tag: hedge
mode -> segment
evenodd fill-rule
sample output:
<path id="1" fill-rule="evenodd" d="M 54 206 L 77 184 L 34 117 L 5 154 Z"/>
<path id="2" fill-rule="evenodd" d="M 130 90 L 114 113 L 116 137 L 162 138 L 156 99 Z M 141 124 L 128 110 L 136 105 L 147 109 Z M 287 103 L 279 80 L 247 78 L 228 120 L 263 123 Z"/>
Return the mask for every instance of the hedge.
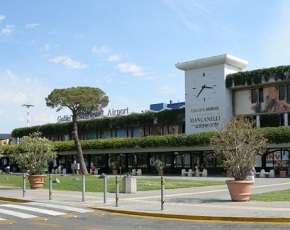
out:
<path id="1" fill-rule="evenodd" d="M 160 136 L 151 136 L 131 138 L 119 138 L 105 139 L 85 140 L 81 140 L 82 150 L 107 149 L 135 148 L 147 148 L 170 147 L 187 147 L 206 146 L 210 143 L 210 139 L 214 132 L 215 131 L 209 131 L 211 132 L 206 132 L 187 135 L 185 134 L 170 135 Z M 263 132 L 268 141 L 269 144 L 276 144 L 289 143 L 290 147 L 290 126 L 282 126 L 280 127 L 269 127 L 256 129 L 257 132 Z M 53 142 L 57 152 L 64 151 L 75 151 L 75 145 L 73 141 L 57 141 Z M 0 151 L 1 149 L 3 153 L 7 153 L 10 147 L 8 144 L 4 146 L 0 146 Z"/>
<path id="2" fill-rule="evenodd" d="M 139 114 L 132 114 L 125 116 L 109 117 L 87 120 L 82 120 L 78 121 L 78 133 L 84 133 L 110 130 L 113 129 L 121 129 L 139 127 L 143 127 L 157 125 L 172 125 L 183 122 L 180 117 L 185 117 L 185 107 L 180 109 L 165 110 L 158 112 L 147 112 Z M 73 127 L 72 122 L 63 122 L 65 123 L 45 124 L 47 125 L 35 126 L 14 129 L 12 132 L 12 137 L 19 137 L 26 136 L 32 133 L 37 131 L 41 132 L 44 136 L 59 135 L 71 134 Z"/>

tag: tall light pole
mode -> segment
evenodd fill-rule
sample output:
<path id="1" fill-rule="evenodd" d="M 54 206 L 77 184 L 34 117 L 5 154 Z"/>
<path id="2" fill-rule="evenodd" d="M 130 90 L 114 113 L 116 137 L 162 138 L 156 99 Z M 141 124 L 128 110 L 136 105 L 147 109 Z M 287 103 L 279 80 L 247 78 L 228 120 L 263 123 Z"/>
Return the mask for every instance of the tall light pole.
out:
<path id="1" fill-rule="evenodd" d="M 29 109 L 30 107 L 34 107 L 34 105 L 30 104 L 23 104 L 22 106 L 27 108 L 27 127 L 29 127 Z"/>

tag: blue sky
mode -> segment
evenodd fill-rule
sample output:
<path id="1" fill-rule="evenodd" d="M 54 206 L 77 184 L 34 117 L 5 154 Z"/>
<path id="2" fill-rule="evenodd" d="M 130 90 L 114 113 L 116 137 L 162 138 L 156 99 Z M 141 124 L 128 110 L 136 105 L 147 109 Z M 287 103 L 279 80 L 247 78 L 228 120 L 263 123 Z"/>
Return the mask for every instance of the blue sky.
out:
<path id="1" fill-rule="evenodd" d="M 34 104 L 30 110 L 30 126 L 56 122 L 58 116 L 70 114 L 67 110 L 58 112 L 45 106 L 45 97 L 54 89 L 81 86 L 99 87 L 110 97 L 110 103 L 104 110 L 129 108 L 129 112 L 139 112 L 149 109 L 149 104 L 184 101 L 184 73 L 175 67 L 176 62 L 183 62 L 227 53 L 250 62 L 245 70 L 250 70 L 289 64 L 290 56 L 290 1 L 284 0 L 145 0 L 41 0 L 1 0 L 0 19 L 0 133 L 9 133 L 15 128 L 26 127 L 27 109 L 22 104 Z"/>

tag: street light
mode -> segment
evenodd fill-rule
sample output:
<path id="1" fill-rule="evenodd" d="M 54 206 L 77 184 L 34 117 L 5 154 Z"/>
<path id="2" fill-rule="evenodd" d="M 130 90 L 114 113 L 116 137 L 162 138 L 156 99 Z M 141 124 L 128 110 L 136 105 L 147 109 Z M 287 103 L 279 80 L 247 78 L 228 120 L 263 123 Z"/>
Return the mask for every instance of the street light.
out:
<path id="1" fill-rule="evenodd" d="M 29 127 L 29 109 L 30 107 L 34 107 L 34 105 L 30 104 L 23 104 L 22 107 L 26 107 L 27 109 L 27 127 Z"/>

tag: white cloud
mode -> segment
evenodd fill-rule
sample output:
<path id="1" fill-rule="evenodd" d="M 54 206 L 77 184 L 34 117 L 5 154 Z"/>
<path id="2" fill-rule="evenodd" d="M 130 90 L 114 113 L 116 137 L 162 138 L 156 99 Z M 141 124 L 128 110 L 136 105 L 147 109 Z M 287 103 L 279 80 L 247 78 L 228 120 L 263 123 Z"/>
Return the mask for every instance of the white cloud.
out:
<path id="1" fill-rule="evenodd" d="M 164 0 L 164 2 L 177 16 L 183 25 L 185 26 L 194 32 L 197 33 L 202 29 L 200 21 L 200 18 L 205 17 L 209 19 L 210 19 L 211 15 L 212 15 L 210 11 L 209 13 L 209 7 L 207 6 L 213 2 L 210 0 L 190 0 L 184 1 L 168 0 Z"/>
<path id="2" fill-rule="evenodd" d="M 58 115 L 55 110 L 53 110 L 47 107 L 44 99 L 52 90 L 50 86 L 37 78 L 32 77 L 18 76 L 11 70 L 8 69 L 3 72 L 0 72 L 1 89 L 0 94 L 0 113 L 1 115 L 0 126 L 3 133 L 10 133 L 14 128 L 25 127 L 26 123 L 27 109 L 21 106 L 23 104 L 27 104 L 27 103 L 35 105 L 35 107 L 30 109 L 30 126 L 55 122 Z"/>
<path id="3" fill-rule="evenodd" d="M 51 46 L 50 44 L 45 44 L 44 47 L 45 50 L 50 50 Z"/>
<path id="4" fill-rule="evenodd" d="M 13 74 L 8 68 L 5 72 L 5 75 L 9 82 L 13 85 L 15 85 L 17 83 L 18 77 Z"/>
<path id="5" fill-rule="evenodd" d="M 107 60 L 110 62 L 117 62 L 121 60 L 119 59 L 121 59 L 119 55 L 110 55 Z"/>
<path id="6" fill-rule="evenodd" d="M 27 98 L 25 94 L 21 92 L 9 91 L 5 91 L 7 92 L 1 92 L 0 94 L 1 100 L 8 101 L 10 101 L 10 103 L 25 103 L 25 102 Z"/>
<path id="7" fill-rule="evenodd" d="M 159 92 L 166 93 L 164 94 L 173 93 L 177 91 L 175 88 L 168 86 L 163 86 L 161 87 Z"/>
<path id="8" fill-rule="evenodd" d="M 4 27 L 1 31 L 1 34 L 8 36 L 9 35 L 15 30 L 15 26 L 13 25 L 6 25 L 5 28 Z"/>
<path id="9" fill-rule="evenodd" d="M 62 63 L 66 68 L 79 69 L 84 69 L 88 67 L 89 66 L 85 64 L 81 64 L 81 63 L 74 60 L 68 56 L 59 56 L 55 57 L 49 60 L 51 62 L 58 63 Z"/>
<path id="10" fill-rule="evenodd" d="M 110 50 L 110 49 L 104 46 L 103 46 L 99 48 L 95 46 L 93 46 L 92 51 L 94 54 L 100 55 L 108 53 Z"/>
<path id="11" fill-rule="evenodd" d="M 6 18 L 4 15 L 0 15 L 0 22 Z"/>
<path id="12" fill-rule="evenodd" d="M 29 24 L 25 25 L 25 28 L 28 29 L 33 29 L 37 27 L 38 26 L 40 25 L 37 23 L 32 23 L 34 24 Z"/>
<path id="13" fill-rule="evenodd" d="M 135 63 L 121 63 L 117 65 L 117 69 L 121 72 L 126 73 L 131 73 L 135 76 L 144 76 L 145 74 L 142 67 L 134 64 Z"/>

